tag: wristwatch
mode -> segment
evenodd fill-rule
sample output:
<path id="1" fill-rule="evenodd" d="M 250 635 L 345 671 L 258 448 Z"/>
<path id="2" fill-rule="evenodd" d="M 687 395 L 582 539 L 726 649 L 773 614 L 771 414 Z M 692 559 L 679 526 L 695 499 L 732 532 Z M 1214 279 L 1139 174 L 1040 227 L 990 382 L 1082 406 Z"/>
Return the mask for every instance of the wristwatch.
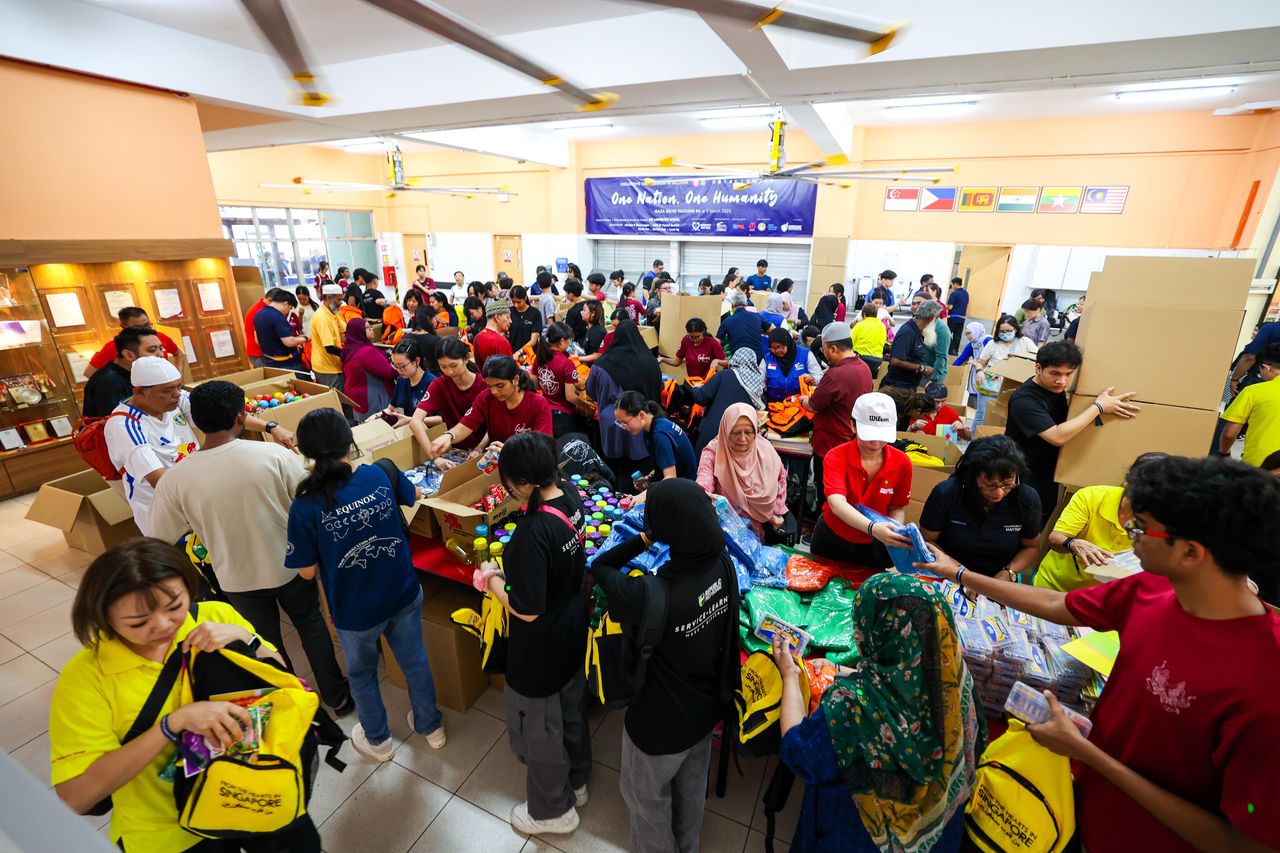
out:
<path id="1" fill-rule="evenodd" d="M 276 421 L 272 420 L 267 422 L 264 428 L 264 434 L 270 435 L 280 424 Z"/>
<path id="2" fill-rule="evenodd" d="M 1073 542 L 1077 540 L 1078 537 L 1074 536 L 1069 536 L 1064 542 L 1062 547 L 1065 552 L 1071 553 L 1071 546 Z"/>
<path id="3" fill-rule="evenodd" d="M 246 644 L 249 651 L 256 654 L 256 653 L 263 643 L 262 638 L 255 633 Z"/>

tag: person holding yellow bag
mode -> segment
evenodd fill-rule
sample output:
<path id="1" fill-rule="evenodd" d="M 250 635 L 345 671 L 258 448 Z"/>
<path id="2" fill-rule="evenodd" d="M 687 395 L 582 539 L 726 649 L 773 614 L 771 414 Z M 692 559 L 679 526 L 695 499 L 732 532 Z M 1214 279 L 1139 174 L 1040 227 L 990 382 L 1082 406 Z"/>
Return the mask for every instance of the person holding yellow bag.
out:
<path id="1" fill-rule="evenodd" d="M 253 626 L 226 603 L 193 601 L 199 590 L 199 577 L 189 560 L 173 546 L 156 539 L 135 539 L 106 551 L 88 567 L 72 606 L 72 628 L 85 647 L 64 666 L 54 691 L 50 712 L 51 779 L 56 795 L 78 813 L 101 813 L 100 805 L 112 807 L 111 840 L 123 850 L 156 853 L 221 849 L 221 842 L 205 840 L 181 827 L 174 797 L 171 764 L 177 757 L 175 742 L 188 730 L 227 747 L 240 740 L 250 714 L 231 702 L 199 701 L 179 704 L 179 667 L 183 654 L 193 650 L 209 652 L 228 647 L 280 662 L 277 651 L 258 637 Z M 282 833 L 237 841 L 248 851 L 276 843 L 291 851 L 320 851 L 320 837 L 309 817 Z"/>
<path id="2" fill-rule="evenodd" d="M 1260 851 L 1280 847 L 1280 793 L 1275 770 L 1280 764 L 1280 688 L 1272 674 L 1280 668 L 1280 620 L 1248 586 L 1251 572 L 1261 588 L 1274 589 L 1280 541 L 1280 480 L 1236 460 L 1171 457 L 1131 469 L 1124 488 L 1134 516 L 1124 526 L 1145 571 L 1124 579 L 1066 593 L 973 574 L 935 547 L 936 561 L 917 564 L 959 584 L 962 588 L 1054 623 L 1119 631 L 1120 651 L 1093 716 L 1091 734 L 1084 738 L 1049 691 L 1050 720 L 1027 727 L 1037 742 L 1083 765 L 1075 780 L 1076 817 L 1082 846 L 1092 853 L 1130 853 L 1134 851 Z"/>
<path id="3" fill-rule="evenodd" d="M 973 783 L 976 758 L 986 745 L 986 728 L 973 696 L 973 681 L 962 661 L 951 612 L 936 586 L 905 575 L 884 572 L 863 583 L 853 604 L 853 623 L 861 658 L 852 668 L 840 667 L 831 687 L 823 694 L 819 709 L 808 717 L 798 677 L 799 667 L 780 635 L 772 650 L 783 680 L 780 759 L 806 783 L 804 802 L 791 849 L 800 853 L 886 850 L 955 853 L 963 840 L 964 807 Z"/>

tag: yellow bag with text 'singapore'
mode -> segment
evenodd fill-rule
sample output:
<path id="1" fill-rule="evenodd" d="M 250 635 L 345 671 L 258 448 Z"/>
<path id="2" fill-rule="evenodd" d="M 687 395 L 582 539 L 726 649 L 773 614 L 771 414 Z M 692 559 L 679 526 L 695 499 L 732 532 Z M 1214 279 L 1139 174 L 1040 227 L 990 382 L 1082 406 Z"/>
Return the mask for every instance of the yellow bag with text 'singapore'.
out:
<path id="1" fill-rule="evenodd" d="M 1074 800 L 1069 760 L 1036 743 L 1021 722 L 1013 719 L 1007 732 L 989 745 L 979 761 L 972 795 L 966 810 L 966 831 L 973 844 L 986 853 L 1061 853 L 1075 832 Z"/>

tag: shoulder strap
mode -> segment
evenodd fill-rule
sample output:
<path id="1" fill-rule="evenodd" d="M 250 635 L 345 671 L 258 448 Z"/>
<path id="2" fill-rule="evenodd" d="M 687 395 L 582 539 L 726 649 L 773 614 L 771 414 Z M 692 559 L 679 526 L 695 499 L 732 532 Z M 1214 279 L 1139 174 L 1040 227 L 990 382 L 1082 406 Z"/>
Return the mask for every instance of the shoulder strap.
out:
<path id="1" fill-rule="evenodd" d="M 574 535 L 581 543 L 584 539 L 583 535 L 562 510 L 552 506 L 544 504 L 539 507 L 539 512 L 545 512 L 558 518 L 572 531 Z"/>
<path id="2" fill-rule="evenodd" d="M 172 690 L 184 663 L 184 657 L 179 648 L 173 651 L 166 660 L 159 676 L 136 719 L 122 740 L 122 746 L 144 733 L 154 724 L 164 703 Z"/>
<path id="3" fill-rule="evenodd" d="M 646 588 L 647 594 L 641 620 L 638 626 L 637 643 L 642 664 L 650 658 L 655 648 L 660 642 L 667 618 L 668 603 L 666 583 L 663 579 L 655 575 L 646 573 L 642 577 Z"/>

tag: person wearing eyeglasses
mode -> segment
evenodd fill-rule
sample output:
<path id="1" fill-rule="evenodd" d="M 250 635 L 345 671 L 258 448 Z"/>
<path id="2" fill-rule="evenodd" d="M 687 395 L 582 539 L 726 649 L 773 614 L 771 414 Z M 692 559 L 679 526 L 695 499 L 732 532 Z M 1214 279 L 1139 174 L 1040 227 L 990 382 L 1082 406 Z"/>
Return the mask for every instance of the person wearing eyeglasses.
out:
<path id="1" fill-rule="evenodd" d="M 1039 550 L 1039 536 L 1042 529 L 1040 500 L 1035 490 L 1023 482 L 1026 472 L 1025 458 L 1016 444 L 1005 435 L 980 438 L 970 444 L 951 477 L 936 486 L 926 499 L 919 525 L 926 541 L 937 544 L 975 573 L 1012 580 L 1033 566 Z"/>
<path id="2" fill-rule="evenodd" d="M 1185 851 L 1259 851 L 1280 848 L 1280 792 L 1275 769 L 1280 763 L 1280 680 L 1280 617 L 1261 600 L 1275 593 L 1280 567 L 1280 479 L 1233 459 L 1172 457 L 1131 470 L 1124 484 L 1133 515 L 1124 526 L 1144 570 L 1127 578 L 1066 593 L 980 575 L 935 546 L 936 562 L 919 564 L 959 584 L 963 589 L 1052 622 L 1119 633 L 1119 653 L 1094 712 L 1088 740 L 1069 721 L 1053 693 L 1044 692 L 1052 712 L 1048 721 L 1027 727 L 1036 741 L 1082 767 L 1075 777 L 1076 820 L 1082 847 L 1093 853 L 1127 853 L 1134 850 Z M 1249 586 L 1251 572 L 1261 590 L 1261 599 Z"/>

